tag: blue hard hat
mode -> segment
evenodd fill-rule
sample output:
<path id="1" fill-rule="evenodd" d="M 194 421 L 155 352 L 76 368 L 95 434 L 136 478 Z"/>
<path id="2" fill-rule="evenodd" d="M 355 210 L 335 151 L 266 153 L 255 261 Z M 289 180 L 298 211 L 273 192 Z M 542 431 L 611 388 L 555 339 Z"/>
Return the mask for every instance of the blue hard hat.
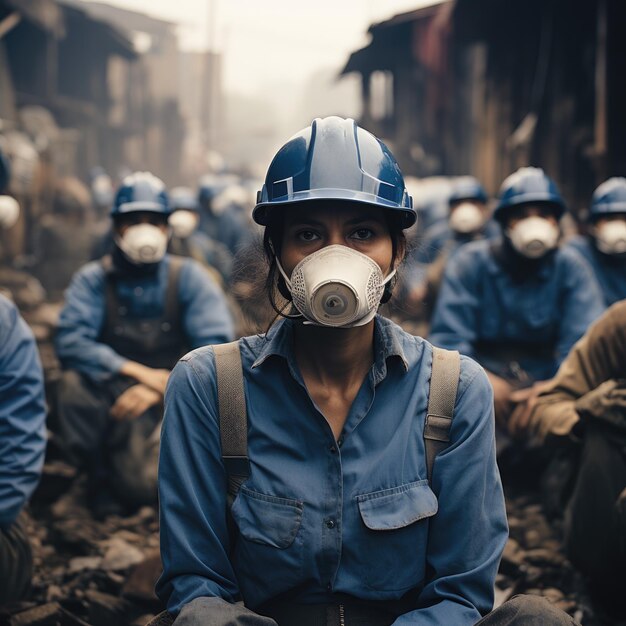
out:
<path id="1" fill-rule="evenodd" d="M 172 211 L 183 209 L 193 211 L 198 211 L 199 209 L 196 195 L 191 188 L 180 186 L 171 189 L 169 193 L 170 206 Z"/>
<path id="2" fill-rule="evenodd" d="M 117 192 L 111 212 L 111 216 L 114 217 L 135 212 L 149 212 L 162 214 L 167 216 L 170 212 L 168 197 L 164 183 L 158 178 L 148 172 L 135 172 L 125 178 Z"/>
<path id="3" fill-rule="evenodd" d="M 331 117 L 315 119 L 312 124 L 295 135 L 279 150 L 269 167 L 264 185 L 257 195 L 257 203 L 253 211 L 253 219 L 259 224 L 266 226 L 271 208 L 315 200 L 328 200 L 360 203 L 377 206 L 395 213 L 401 218 L 402 228 L 407 228 L 414 224 L 417 217 L 397 162 L 387 147 L 372 134 L 358 126 L 354 120 Z"/>
<path id="4" fill-rule="evenodd" d="M 626 213 L 626 178 L 622 177 L 614 177 L 607 180 L 597 187 L 593 194 L 591 205 L 589 212 L 589 219 L 593 219 L 602 215 L 618 213 Z"/>
<path id="5" fill-rule="evenodd" d="M 198 185 L 198 201 L 202 203 L 207 202 L 213 199 L 223 191 L 230 184 L 236 179 L 236 177 L 224 174 L 206 174 L 200 178 Z"/>
<path id="6" fill-rule="evenodd" d="M 455 180 L 452 185 L 452 189 L 448 201 L 450 205 L 465 200 L 474 200 L 486 204 L 488 200 L 488 196 L 484 188 L 478 180 L 471 176 L 464 176 Z"/>
<path id="7" fill-rule="evenodd" d="M 501 222 L 505 217 L 509 209 L 528 203 L 550 205 L 554 210 L 558 220 L 566 210 L 566 206 L 555 183 L 541 168 L 531 167 L 524 167 L 519 169 L 504 180 L 500 188 L 498 204 L 494 212 L 494 217 Z"/>

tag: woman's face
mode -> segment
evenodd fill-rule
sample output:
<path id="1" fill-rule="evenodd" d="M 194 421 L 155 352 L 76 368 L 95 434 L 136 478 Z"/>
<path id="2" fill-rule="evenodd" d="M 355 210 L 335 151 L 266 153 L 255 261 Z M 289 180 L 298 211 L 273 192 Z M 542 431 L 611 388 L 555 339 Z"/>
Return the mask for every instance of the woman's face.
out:
<path id="1" fill-rule="evenodd" d="M 294 206 L 285 211 L 285 225 L 283 235 L 281 255 L 281 264 L 289 277 L 296 265 L 307 256 L 329 245 L 344 245 L 368 256 L 376 262 L 385 276 L 392 270 L 393 246 L 390 231 L 382 209 L 363 205 L 346 205 L 324 206 L 303 204 Z M 401 260 L 404 251 L 399 249 L 397 261 Z"/>

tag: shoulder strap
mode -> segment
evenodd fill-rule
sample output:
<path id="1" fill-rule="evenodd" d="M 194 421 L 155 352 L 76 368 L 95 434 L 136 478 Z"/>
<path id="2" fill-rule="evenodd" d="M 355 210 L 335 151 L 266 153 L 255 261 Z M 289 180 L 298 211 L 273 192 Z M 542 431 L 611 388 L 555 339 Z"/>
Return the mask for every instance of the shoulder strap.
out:
<path id="1" fill-rule="evenodd" d="M 119 317 L 119 305 L 116 284 L 112 259 L 110 255 L 106 255 L 100 259 L 100 263 L 104 271 L 105 277 L 105 316 L 104 327 L 112 328 L 117 325 Z"/>
<path id="2" fill-rule="evenodd" d="M 448 445 L 456 399 L 460 370 L 460 356 L 458 352 L 433 347 L 433 357 L 427 415 L 424 430 L 424 440 L 429 484 L 432 482 L 432 473 L 435 457 Z"/>
<path id="3" fill-rule="evenodd" d="M 235 341 L 225 344 L 221 344 L 213 346 L 216 362 L 218 402 L 222 456 L 228 477 L 228 494 L 234 499 L 241 485 L 249 475 L 249 462 L 247 454 L 247 411 L 243 380 L 243 375 L 239 342 Z"/>
<path id="4" fill-rule="evenodd" d="M 180 314 L 179 289 L 180 275 L 185 258 L 174 255 L 170 255 L 170 262 L 168 270 L 168 275 L 165 293 L 165 300 L 163 314 L 165 319 L 174 324 L 179 322 Z"/>

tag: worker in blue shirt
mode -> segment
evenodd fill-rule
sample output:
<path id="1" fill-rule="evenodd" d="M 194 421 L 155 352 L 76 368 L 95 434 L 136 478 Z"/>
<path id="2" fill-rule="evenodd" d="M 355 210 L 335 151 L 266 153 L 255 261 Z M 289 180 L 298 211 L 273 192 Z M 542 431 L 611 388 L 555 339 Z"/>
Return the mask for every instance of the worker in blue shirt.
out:
<path id="1" fill-rule="evenodd" d="M 483 186 L 475 177 L 463 176 L 453 182 L 448 202 L 449 210 L 448 219 L 434 224 L 424 232 L 407 262 L 405 269 L 406 295 L 403 305 L 405 309 L 413 318 L 417 317 L 430 320 L 438 295 L 445 266 L 451 255 L 459 248 L 469 242 L 497 237 L 500 233 L 500 227 L 491 217 L 488 204 L 489 198 Z"/>
<path id="2" fill-rule="evenodd" d="M 233 255 L 240 249 L 247 244 L 250 236 L 250 230 L 246 222 L 246 217 L 241 207 L 232 204 L 228 204 L 217 209 L 215 205 L 217 197 L 225 191 L 228 185 L 228 178 L 211 175 L 207 175 L 200 178 L 198 192 L 198 203 L 200 210 L 200 230 L 214 240 L 224 244 Z"/>
<path id="3" fill-rule="evenodd" d="M 156 455 L 163 396 L 169 371 L 188 349 L 229 340 L 233 335 L 233 326 L 222 291 L 200 264 L 193 260 L 167 255 L 169 204 L 163 183 L 149 173 L 139 172 L 125 179 L 117 193 L 112 211 L 115 244 L 112 255 L 86 265 L 73 277 L 60 318 L 56 341 L 56 352 L 65 371 L 58 387 L 58 416 L 62 440 L 74 462 L 87 468 L 90 477 L 94 511 L 99 515 L 134 507 L 154 501 L 156 496 Z"/>
<path id="4" fill-rule="evenodd" d="M 156 589 L 179 626 L 206 624 L 305 626 L 316 624 L 474 624 L 492 609 L 494 580 L 507 535 L 503 495 L 495 460 L 492 391 L 481 367 L 464 356 L 453 375 L 459 389 L 450 399 L 455 406 L 449 445 L 435 458 L 431 476 L 425 456 L 425 424 L 433 355 L 433 346 L 376 314 L 379 304 L 391 297 L 396 269 L 405 252 L 404 230 L 415 222 L 415 214 L 396 161 L 385 146 L 350 119 L 321 118 L 289 140 L 272 161 L 253 218 L 265 228 L 264 247 L 270 265 L 268 286 L 270 298 L 284 317 L 264 336 L 246 337 L 234 346 L 242 361 L 247 418 L 247 456 L 250 469 L 229 510 L 226 472 L 218 416 L 215 350 L 208 346 L 186 355 L 173 370 L 166 393 L 159 473 L 162 573 Z M 508 609 L 522 618 L 548 610 L 544 624 L 574 622 L 550 620 L 547 604 L 518 600 Z M 501 624 L 502 612 L 495 611 L 484 624 Z"/>
<path id="5" fill-rule="evenodd" d="M 587 263 L 575 251 L 559 247 L 559 220 L 567 208 L 554 182 L 540 168 L 524 167 L 503 181 L 494 217 L 502 226 L 503 236 L 497 240 L 472 243 L 462 248 L 449 260 L 433 317 L 430 338 L 433 344 L 452 349 L 477 359 L 486 370 L 494 389 L 496 420 L 515 433 L 527 425 L 527 402 L 541 390 L 541 383 L 553 376 L 561 362 L 592 321 L 602 314 L 604 306 L 598 285 Z"/>
<path id="6" fill-rule="evenodd" d="M 30 586 L 33 566 L 31 549 L 20 512 L 38 484 L 43 464 L 46 445 L 46 410 L 42 367 L 33 335 L 14 305 L 6 298 L 0 295 L 0 605 L 23 599 Z"/>
<path id="7" fill-rule="evenodd" d="M 566 243 L 579 252 L 590 264 L 599 283 L 607 306 L 626 298 L 626 177 L 613 177 L 601 184 L 594 192 L 588 216 L 588 234 L 575 237 Z"/>
<path id="8" fill-rule="evenodd" d="M 168 251 L 172 254 L 193 258 L 210 269 L 217 280 L 223 286 L 229 284 L 232 271 L 233 261 L 232 254 L 224 244 L 211 238 L 199 229 L 200 216 L 197 199 L 192 189 L 185 187 L 176 187 L 169 193 L 171 213 L 168 222 L 172 230 L 172 235 L 169 242 Z"/>

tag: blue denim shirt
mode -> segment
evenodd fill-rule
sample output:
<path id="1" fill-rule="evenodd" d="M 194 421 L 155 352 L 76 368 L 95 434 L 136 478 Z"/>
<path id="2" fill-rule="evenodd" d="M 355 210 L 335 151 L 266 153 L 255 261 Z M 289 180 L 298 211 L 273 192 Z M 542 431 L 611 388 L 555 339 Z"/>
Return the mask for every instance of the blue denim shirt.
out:
<path id="1" fill-rule="evenodd" d="M 473 624 L 492 608 L 494 579 L 507 535 L 503 495 L 495 458 L 492 392 L 483 370 L 473 361 L 463 356 L 450 445 L 435 459 L 432 488 L 428 485 L 423 436 L 432 360 L 432 346 L 422 338 L 411 336 L 385 318 L 376 317 L 374 342 L 375 360 L 354 401 L 340 438 L 336 441 L 328 423 L 309 396 L 293 352 L 293 321 L 280 321 L 268 334 L 240 340 L 249 421 L 248 442 L 251 472 L 232 506 L 237 538 L 231 543 L 227 527 L 226 476 L 220 453 L 215 367 L 212 347 L 202 348 L 186 355 L 173 370 L 166 394 L 159 471 L 163 573 L 156 590 L 174 614 L 197 596 L 215 596 L 231 602 L 242 598 L 252 610 L 286 592 L 292 601 L 306 604 L 332 602 L 333 594 L 347 594 L 363 599 L 394 600 L 413 590 L 417 595 L 414 610 L 398 619 L 395 624 Z"/>
<path id="2" fill-rule="evenodd" d="M 64 368 L 76 370 L 96 381 L 100 382 L 108 380 L 120 370 L 126 360 L 109 346 L 98 341 L 105 321 L 106 307 L 106 274 L 101 262 L 90 262 L 76 273 L 65 295 L 65 304 L 61 313 L 55 343 L 56 353 Z M 232 319 L 222 291 L 199 263 L 191 259 L 185 259 L 179 277 L 179 299 L 184 331 L 192 348 L 231 340 L 234 333 Z M 117 281 L 116 287 L 120 301 L 129 307 L 129 315 L 136 317 L 157 317 L 163 313 L 170 262 L 170 258 L 167 254 L 154 275 L 135 277 Z"/>
<path id="3" fill-rule="evenodd" d="M 492 253 L 490 241 L 479 241 L 460 248 L 447 264 L 438 301 L 434 311 L 429 339 L 433 344 L 455 350 L 479 360 L 484 367 L 497 374 L 504 375 L 501 369 L 505 366 L 496 358 L 480 356 L 479 343 L 487 341 L 505 346 L 509 343 L 532 343 L 541 348 L 543 353 L 535 358 L 521 359 L 521 365 L 536 381 L 551 378 L 566 355 L 592 322 L 604 312 L 604 301 L 589 265 L 573 250 L 564 248 L 556 250 L 551 260 L 522 282 L 516 282 L 497 262 Z"/>
<path id="4" fill-rule="evenodd" d="M 0 528 L 7 528 L 13 523 L 25 503 L 35 490 L 41 474 L 46 446 L 46 409 L 42 368 L 34 336 L 12 302 L 0 295 Z"/>
<path id="5" fill-rule="evenodd" d="M 601 252 L 597 249 L 590 237 L 577 236 L 567 242 L 567 246 L 577 251 L 587 260 L 593 271 L 603 293 L 607 307 L 618 301 L 626 298 L 626 260 L 622 258 L 612 257 Z"/>
<path id="6" fill-rule="evenodd" d="M 479 233 L 468 234 L 455 233 L 449 226 L 447 221 L 437 222 L 425 231 L 415 246 L 409 253 L 404 263 L 403 270 L 403 277 L 410 287 L 418 287 L 426 282 L 429 264 L 434 263 L 443 252 L 450 257 L 461 247 L 471 242 L 486 239 L 495 239 L 501 235 L 501 229 L 497 222 L 491 218 L 484 226 Z"/>

